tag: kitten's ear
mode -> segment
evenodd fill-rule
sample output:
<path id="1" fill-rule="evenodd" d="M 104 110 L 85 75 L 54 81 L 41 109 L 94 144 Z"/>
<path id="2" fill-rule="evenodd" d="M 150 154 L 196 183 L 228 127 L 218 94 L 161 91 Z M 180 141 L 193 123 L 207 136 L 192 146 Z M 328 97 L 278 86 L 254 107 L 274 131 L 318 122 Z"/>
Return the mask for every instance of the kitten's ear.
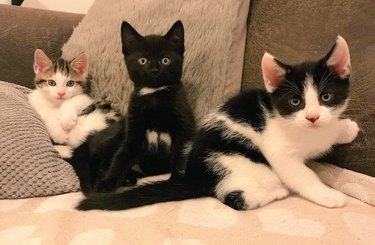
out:
<path id="1" fill-rule="evenodd" d="M 338 76 L 342 79 L 348 78 L 350 74 L 351 70 L 350 55 L 348 46 L 346 42 L 343 37 L 339 36 L 338 35 L 335 43 L 324 59 L 326 61 L 326 65 L 330 68 L 335 71 Z"/>
<path id="2" fill-rule="evenodd" d="M 138 33 L 128 22 L 124 21 L 121 26 L 121 30 L 122 46 L 122 51 L 124 55 L 127 55 L 134 47 L 139 40 L 143 39 L 143 36 Z"/>
<path id="3" fill-rule="evenodd" d="M 52 62 L 44 52 L 40 49 L 36 49 L 34 53 L 34 70 L 35 74 L 37 74 L 44 73 L 53 68 L 53 64 Z"/>
<path id="4" fill-rule="evenodd" d="M 85 77 L 88 75 L 88 63 L 89 63 L 88 59 L 88 55 L 84 52 L 83 52 L 75 58 L 70 62 L 70 66 L 72 67 L 74 71 L 78 73 L 80 76 Z"/>
<path id="5" fill-rule="evenodd" d="M 261 65 L 263 76 L 265 86 L 268 92 L 273 92 L 281 83 L 284 79 L 286 74 L 287 67 L 288 66 L 283 64 L 268 53 L 266 51 L 262 58 Z"/>
<path id="6" fill-rule="evenodd" d="M 170 29 L 164 36 L 167 39 L 173 42 L 179 49 L 181 53 L 184 53 L 185 50 L 184 45 L 184 28 L 182 23 L 179 19 L 178 21 L 176 21 Z"/>

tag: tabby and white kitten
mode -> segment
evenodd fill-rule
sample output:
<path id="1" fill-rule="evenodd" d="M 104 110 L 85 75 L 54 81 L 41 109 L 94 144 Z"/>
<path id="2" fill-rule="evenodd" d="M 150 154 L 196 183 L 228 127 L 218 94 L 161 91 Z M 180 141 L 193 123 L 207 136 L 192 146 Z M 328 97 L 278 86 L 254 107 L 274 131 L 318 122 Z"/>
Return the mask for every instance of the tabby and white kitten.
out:
<path id="1" fill-rule="evenodd" d="M 92 99 L 88 94 L 90 91 L 90 82 L 88 79 L 88 57 L 84 52 L 70 62 L 63 59 L 51 60 L 41 49 L 37 49 L 34 54 L 35 89 L 29 95 L 28 100 L 34 108 L 40 115 L 46 126 L 49 134 L 55 145 L 55 147 L 62 157 L 69 158 L 72 152 L 72 142 L 74 142 L 73 147 L 77 147 L 82 139 L 75 138 L 76 134 L 70 134 L 71 130 L 75 127 L 78 121 L 78 117 L 82 110 L 93 103 Z"/>
<path id="2" fill-rule="evenodd" d="M 210 196 L 237 210 L 252 209 L 263 206 L 275 200 L 284 198 L 292 191 L 315 203 L 329 208 L 342 207 L 346 202 L 346 195 L 323 184 L 312 170 L 304 165 L 307 160 L 321 156 L 335 144 L 345 144 L 353 141 L 359 130 L 357 123 L 349 119 L 342 119 L 342 114 L 348 104 L 349 76 L 351 71 L 349 50 L 346 41 L 339 35 L 335 44 L 325 57 L 316 62 L 307 62 L 297 65 L 285 65 L 266 52 L 263 57 L 261 66 L 266 90 L 253 90 L 241 93 L 229 100 L 215 112 L 209 115 L 195 138 L 188 158 L 186 173 L 183 178 L 157 182 L 136 187 L 126 192 L 92 196 L 79 204 L 78 209 L 104 209 L 115 210 L 132 208 L 155 203 Z"/>
<path id="3" fill-rule="evenodd" d="M 103 101 L 95 101 L 89 96 L 90 88 L 90 78 L 88 74 L 88 57 L 84 52 L 71 61 L 67 61 L 61 58 L 52 61 L 42 50 L 36 49 L 34 56 L 35 83 L 36 89 L 31 92 L 29 96 L 29 101 L 42 118 L 45 124 L 56 149 L 64 159 L 72 165 L 76 172 L 80 180 L 81 189 L 84 193 L 91 192 L 98 180 L 104 177 L 104 173 L 108 170 L 109 163 L 121 143 L 125 137 L 125 130 L 126 126 L 125 119 L 116 110 L 112 109 L 111 104 Z M 131 182 L 135 182 L 134 177 Z"/>
<path id="4" fill-rule="evenodd" d="M 113 158 L 110 169 L 105 178 L 99 182 L 97 191 L 103 192 L 115 190 L 123 180 L 131 168 L 135 167 L 141 176 L 148 176 L 171 172 L 172 177 L 179 175 L 185 168 L 182 153 L 185 143 L 190 140 L 195 130 L 195 120 L 191 109 L 187 101 L 184 88 L 181 82 L 184 49 L 184 29 L 181 21 L 177 21 L 164 36 L 158 35 L 141 36 L 128 22 L 123 22 L 121 28 L 122 50 L 130 78 L 134 84 L 134 91 L 132 92 L 128 108 L 126 138 Z"/>

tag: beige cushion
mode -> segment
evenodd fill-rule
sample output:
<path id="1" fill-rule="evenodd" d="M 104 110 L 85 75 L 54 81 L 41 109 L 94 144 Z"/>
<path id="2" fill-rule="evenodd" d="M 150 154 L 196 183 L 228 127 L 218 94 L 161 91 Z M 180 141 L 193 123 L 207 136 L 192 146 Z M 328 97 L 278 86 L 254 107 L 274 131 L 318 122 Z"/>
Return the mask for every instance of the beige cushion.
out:
<path id="1" fill-rule="evenodd" d="M 53 147 L 44 124 L 37 113 L 28 102 L 26 95 L 30 90 L 26 88 L 16 85 L 10 83 L 0 82 L 0 199 L 7 198 L 21 198 L 59 194 L 79 190 L 79 184 L 78 179 L 73 169 L 68 163 L 61 159 Z"/>
<path id="2" fill-rule="evenodd" d="M 70 59 L 85 50 L 90 58 L 90 72 L 93 76 L 95 85 L 95 95 L 112 101 L 125 113 L 130 94 L 133 88 L 128 76 L 121 50 L 120 27 L 123 20 L 128 21 L 141 35 L 156 34 L 165 34 L 175 21 L 180 19 L 184 23 L 185 33 L 185 56 L 183 81 L 186 86 L 190 101 L 199 119 L 234 93 L 240 90 L 245 39 L 246 35 L 246 22 L 250 0 L 231 1 L 223 0 L 194 1 L 178 0 L 161 0 L 157 1 L 141 0 L 111 0 L 109 4 L 108 0 L 96 0 L 82 21 L 74 31 L 70 39 L 63 48 L 63 57 Z"/>

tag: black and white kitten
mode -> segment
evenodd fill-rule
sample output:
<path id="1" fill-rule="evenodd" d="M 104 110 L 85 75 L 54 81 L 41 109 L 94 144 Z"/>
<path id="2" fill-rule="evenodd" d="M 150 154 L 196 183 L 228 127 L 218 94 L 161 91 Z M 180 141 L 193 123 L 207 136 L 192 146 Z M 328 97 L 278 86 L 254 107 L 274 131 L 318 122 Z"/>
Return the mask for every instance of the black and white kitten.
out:
<path id="1" fill-rule="evenodd" d="M 185 91 L 181 80 L 183 64 L 184 46 L 184 29 L 181 21 L 177 21 L 164 36 L 156 35 L 141 36 L 129 23 L 123 22 L 121 28 L 122 50 L 130 78 L 134 84 L 134 90 L 131 96 L 128 108 L 126 138 L 115 155 L 105 179 L 98 184 L 98 191 L 111 191 L 117 188 L 132 167 L 136 166 L 143 176 L 148 176 L 171 172 L 173 178 L 184 170 L 182 153 L 185 143 L 190 140 L 195 130 L 195 120 L 191 109 L 186 98 Z"/>
<path id="2" fill-rule="evenodd" d="M 344 144 L 352 142 L 357 135 L 359 129 L 356 122 L 349 119 L 340 119 L 348 103 L 349 77 L 351 68 L 349 51 L 346 41 L 339 35 L 335 44 L 325 57 L 316 62 L 308 62 L 291 66 L 282 63 L 266 52 L 262 60 L 262 71 L 266 90 L 254 90 L 241 93 L 229 100 L 215 112 L 209 115 L 194 140 L 187 164 L 186 174 L 183 178 L 167 180 L 143 185 L 122 193 L 114 193 L 92 196 L 80 203 L 78 209 L 84 210 L 93 209 L 121 210 L 155 203 L 210 196 L 218 199 L 227 205 L 238 210 L 252 209 L 263 206 L 275 200 L 284 198 L 292 191 L 317 204 L 331 208 L 344 206 L 346 202 L 346 195 L 323 184 L 312 170 L 304 165 L 307 160 L 321 156 L 335 144 Z"/>

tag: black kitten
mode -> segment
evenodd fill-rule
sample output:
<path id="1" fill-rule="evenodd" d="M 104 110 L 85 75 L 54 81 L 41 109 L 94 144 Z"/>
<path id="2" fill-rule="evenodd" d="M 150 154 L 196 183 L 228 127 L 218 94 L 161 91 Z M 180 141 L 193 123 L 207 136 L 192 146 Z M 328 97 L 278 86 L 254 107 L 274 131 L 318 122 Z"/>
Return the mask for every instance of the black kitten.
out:
<path id="1" fill-rule="evenodd" d="M 141 36 L 129 23 L 123 22 L 121 27 L 122 49 L 129 75 L 135 87 L 132 93 L 128 109 L 126 138 L 122 143 L 113 160 L 105 179 L 98 184 L 97 191 L 113 191 L 121 184 L 131 168 L 135 166 L 139 170 L 140 174 L 145 176 L 162 174 L 171 171 L 172 177 L 180 175 L 184 171 L 183 160 L 183 147 L 192 136 L 195 129 L 195 119 L 187 101 L 184 88 L 181 82 L 184 49 L 184 30 L 181 21 L 177 21 L 164 36 L 156 35 Z"/>

